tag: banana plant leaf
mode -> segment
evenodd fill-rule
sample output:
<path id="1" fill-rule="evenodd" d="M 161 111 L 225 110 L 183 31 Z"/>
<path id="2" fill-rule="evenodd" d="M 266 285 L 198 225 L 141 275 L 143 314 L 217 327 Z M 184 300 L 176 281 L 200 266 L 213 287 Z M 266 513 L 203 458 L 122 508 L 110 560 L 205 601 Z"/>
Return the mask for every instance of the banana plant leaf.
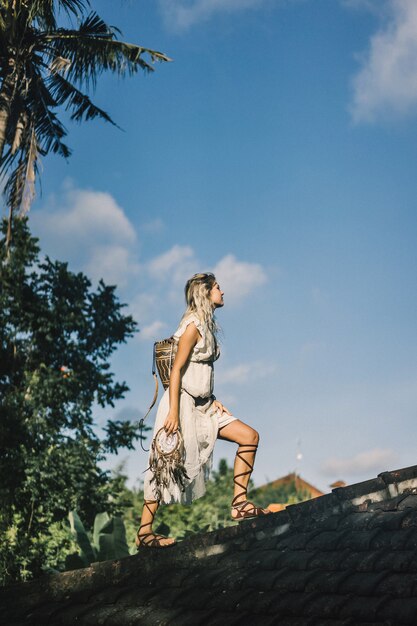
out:
<path id="1" fill-rule="evenodd" d="M 71 511 L 68 515 L 71 529 L 75 536 L 76 541 L 80 549 L 80 557 L 84 565 L 87 566 L 91 563 L 97 560 L 97 555 L 90 541 L 86 531 L 76 511 Z"/>
<path id="2" fill-rule="evenodd" d="M 111 517 L 106 513 L 100 513 L 95 516 L 93 536 L 95 547 L 97 551 L 97 560 L 101 561 L 122 558 L 129 555 L 129 549 L 126 540 L 125 526 L 121 517 Z"/>

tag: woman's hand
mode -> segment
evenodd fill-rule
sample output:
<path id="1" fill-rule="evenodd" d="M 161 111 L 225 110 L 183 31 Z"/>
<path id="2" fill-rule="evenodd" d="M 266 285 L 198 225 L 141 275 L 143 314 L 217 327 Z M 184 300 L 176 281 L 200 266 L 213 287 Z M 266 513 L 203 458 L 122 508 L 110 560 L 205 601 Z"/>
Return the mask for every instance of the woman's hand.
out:
<path id="1" fill-rule="evenodd" d="M 163 426 L 168 435 L 178 430 L 179 423 L 178 414 L 176 414 L 170 411 L 167 416 Z"/>
<path id="2" fill-rule="evenodd" d="M 220 401 L 216 400 L 214 400 L 213 405 L 220 413 L 221 414 L 225 413 L 229 415 L 231 415 L 231 413 Z"/>

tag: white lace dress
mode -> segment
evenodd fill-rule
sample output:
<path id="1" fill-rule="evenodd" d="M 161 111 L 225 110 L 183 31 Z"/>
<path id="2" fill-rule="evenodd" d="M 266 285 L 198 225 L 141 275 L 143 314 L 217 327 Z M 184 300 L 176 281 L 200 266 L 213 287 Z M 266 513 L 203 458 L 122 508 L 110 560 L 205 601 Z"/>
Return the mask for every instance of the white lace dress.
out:
<path id="1" fill-rule="evenodd" d="M 188 325 L 193 322 L 199 331 L 201 338 L 194 348 L 185 371 L 182 376 L 179 403 L 179 415 L 180 429 L 184 440 L 185 454 L 185 467 L 187 474 L 186 488 L 183 492 L 173 480 L 168 487 L 163 489 L 161 503 L 166 504 L 177 502 L 188 504 L 205 494 L 205 487 L 212 465 L 212 455 L 219 428 L 225 426 L 237 418 L 220 413 L 213 406 L 213 387 L 214 381 L 213 362 L 218 358 L 220 353 L 213 334 L 204 327 L 195 315 L 189 315 L 181 324 L 173 336 L 178 340 L 185 331 Z M 155 423 L 153 436 L 162 428 L 169 411 L 169 390 L 167 388 L 159 404 Z M 144 489 L 145 500 L 156 500 L 154 486 L 151 480 L 153 475 L 150 469 L 145 472 Z"/>

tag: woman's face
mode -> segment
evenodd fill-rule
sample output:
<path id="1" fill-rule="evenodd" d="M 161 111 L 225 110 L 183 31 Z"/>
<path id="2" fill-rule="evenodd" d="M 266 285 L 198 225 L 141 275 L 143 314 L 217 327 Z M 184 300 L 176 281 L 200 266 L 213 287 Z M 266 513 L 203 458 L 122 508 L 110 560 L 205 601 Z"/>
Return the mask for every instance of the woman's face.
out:
<path id="1" fill-rule="evenodd" d="M 219 284 L 216 282 L 213 286 L 210 292 L 210 298 L 215 308 L 221 307 L 224 305 L 224 301 L 223 297 L 224 293 L 220 288 Z"/>

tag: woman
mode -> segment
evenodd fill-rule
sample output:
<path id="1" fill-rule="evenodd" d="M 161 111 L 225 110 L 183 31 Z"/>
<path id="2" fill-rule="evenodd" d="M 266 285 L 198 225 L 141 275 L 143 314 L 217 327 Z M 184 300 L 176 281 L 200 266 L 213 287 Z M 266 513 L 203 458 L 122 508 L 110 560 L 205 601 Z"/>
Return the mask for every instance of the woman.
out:
<path id="1" fill-rule="evenodd" d="M 234 467 L 234 495 L 231 505 L 231 517 L 237 521 L 270 513 L 255 506 L 247 500 L 247 488 L 252 471 L 259 440 L 259 435 L 254 429 L 235 418 L 213 394 L 213 362 L 220 356 L 216 337 L 217 329 L 214 312 L 224 305 L 223 294 L 213 273 L 200 273 L 188 280 L 185 289 L 187 308 L 174 337 L 178 342 L 177 352 L 170 376 L 170 383 L 159 405 L 154 430 L 155 435 L 162 426 L 168 435 L 180 429 L 184 441 L 185 457 L 184 461 L 185 477 L 183 485 L 171 480 L 164 484 L 158 483 L 156 472 L 149 468 L 146 473 L 144 485 L 144 504 L 136 542 L 137 547 L 167 547 L 175 543 L 175 539 L 156 535 L 151 528 L 159 505 L 174 502 L 190 503 L 203 495 L 211 466 L 213 448 L 217 438 L 234 442 L 238 444 Z"/>

